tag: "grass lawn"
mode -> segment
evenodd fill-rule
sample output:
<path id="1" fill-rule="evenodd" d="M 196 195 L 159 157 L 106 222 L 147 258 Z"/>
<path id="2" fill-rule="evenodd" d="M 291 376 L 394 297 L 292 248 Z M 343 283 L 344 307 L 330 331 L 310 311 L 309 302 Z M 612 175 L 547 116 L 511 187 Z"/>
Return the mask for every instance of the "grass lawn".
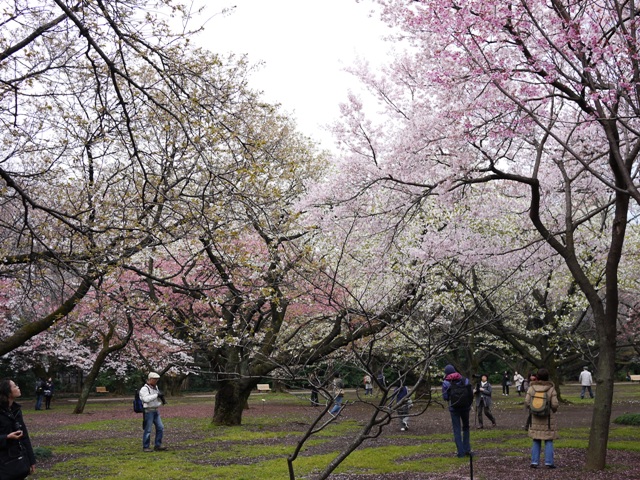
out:
<path id="1" fill-rule="evenodd" d="M 50 411 L 33 411 L 28 401 L 22 404 L 34 446 L 49 450 L 52 455 L 39 461 L 35 479 L 166 479 L 285 480 L 289 478 L 286 457 L 293 453 L 296 443 L 320 410 L 310 406 L 304 396 L 268 393 L 252 395 L 241 427 L 216 427 L 209 422 L 213 411 L 213 396 L 187 396 L 171 399 L 161 411 L 165 429 L 166 452 L 143 453 L 141 443 L 141 415 L 133 413 L 130 399 L 99 398 L 89 403 L 83 415 L 73 415 L 73 402 L 57 399 Z M 530 439 L 522 428 L 525 418 L 521 396 L 495 396 L 494 412 L 498 423 L 497 429 L 475 430 L 476 418 L 471 422 L 474 457 L 474 478 L 492 480 L 526 478 L 574 479 L 588 474 L 580 471 L 584 464 L 593 400 L 580 400 L 577 386 L 563 386 L 563 395 L 570 403 L 561 407 L 558 418 L 561 438 L 555 442 L 557 470 L 529 470 Z M 341 464 L 331 479 L 451 479 L 470 478 L 469 460 L 455 458 L 448 412 L 439 406 L 432 406 L 424 414 L 410 418 L 410 430 L 402 433 L 395 418 L 378 438 L 368 440 Z M 368 403 L 356 402 L 347 407 L 341 417 L 307 442 L 294 465 L 296 478 L 313 479 L 359 432 L 372 410 Z M 640 426 L 612 424 L 609 442 L 608 469 L 597 478 L 611 480 L 640 478 Z M 640 413 L 640 384 L 621 384 L 616 390 L 614 417 L 626 413 Z M 349 400 L 357 400 L 352 391 Z"/>

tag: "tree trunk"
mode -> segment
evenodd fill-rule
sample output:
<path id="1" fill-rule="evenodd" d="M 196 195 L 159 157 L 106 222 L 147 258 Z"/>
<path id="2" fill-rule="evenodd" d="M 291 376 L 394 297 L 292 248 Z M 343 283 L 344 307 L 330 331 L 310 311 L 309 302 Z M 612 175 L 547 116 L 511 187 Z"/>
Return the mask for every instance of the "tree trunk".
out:
<path id="1" fill-rule="evenodd" d="M 611 229 L 611 242 L 605 270 L 605 291 L 604 308 L 594 308 L 594 318 L 599 346 L 598 371 L 596 375 L 596 393 L 587 453 L 586 469 L 591 470 L 604 470 L 606 466 L 606 459 L 613 399 L 615 364 L 617 341 L 617 323 L 619 304 L 618 270 L 624 244 L 629 208 L 629 196 L 619 192 L 616 195 L 616 203 L 614 220 Z M 616 184 L 622 188 L 627 187 L 620 180 L 618 173 Z M 612 169 L 615 173 L 615 162 L 611 159 Z"/>
<path id="2" fill-rule="evenodd" d="M 75 414 L 82 414 L 86 405 L 91 389 L 93 386 L 93 382 L 86 382 L 84 384 L 77 402 L 73 412 Z"/>
<path id="3" fill-rule="evenodd" d="M 598 370 L 596 377 L 596 391 L 587 453 L 586 470 L 604 470 L 606 466 L 606 459 L 613 399 L 616 347 L 616 337 L 610 333 L 606 335 L 599 334 L 599 347 Z M 615 333 L 615 321 L 610 321 L 609 324 L 613 323 Z"/>
<path id="4" fill-rule="evenodd" d="M 98 355 L 90 371 L 85 379 L 81 392 L 73 412 L 75 414 L 82 414 L 87 403 L 88 397 L 103 364 L 107 357 L 108 353 L 103 349 Z"/>
<path id="5" fill-rule="evenodd" d="M 78 414 L 83 413 L 90 391 L 94 384 L 100 372 L 102 366 L 110 354 L 124 348 L 127 344 L 133 332 L 133 321 L 130 314 L 126 314 L 128 329 L 126 336 L 116 344 L 110 345 L 111 340 L 116 333 L 116 324 L 110 324 L 108 332 L 104 335 L 102 347 L 98 354 L 90 371 L 86 378 L 79 398 L 73 413 Z"/>
<path id="6" fill-rule="evenodd" d="M 182 390 L 183 383 L 188 376 L 184 374 L 179 374 L 176 376 L 167 376 L 163 379 L 164 383 L 164 388 L 166 392 L 171 396 L 179 396 Z"/>
<path id="7" fill-rule="evenodd" d="M 247 379 L 240 379 L 236 380 L 231 380 L 223 382 L 216 394 L 213 419 L 213 423 L 217 425 L 230 426 L 237 426 L 241 425 L 243 411 L 252 390 L 257 385 L 257 381 L 247 381 Z"/>

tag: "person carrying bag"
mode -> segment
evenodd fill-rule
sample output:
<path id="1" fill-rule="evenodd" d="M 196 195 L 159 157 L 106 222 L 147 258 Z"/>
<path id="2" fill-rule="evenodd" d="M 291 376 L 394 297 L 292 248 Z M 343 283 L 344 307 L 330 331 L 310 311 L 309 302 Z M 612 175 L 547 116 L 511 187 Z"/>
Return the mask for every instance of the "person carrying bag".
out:
<path id="1" fill-rule="evenodd" d="M 20 388 L 11 379 L 2 379 L 0 383 L 0 480 L 23 480 L 30 474 L 35 473 L 35 458 L 28 431 L 24 422 L 20 405 L 13 400 L 21 396 Z"/>

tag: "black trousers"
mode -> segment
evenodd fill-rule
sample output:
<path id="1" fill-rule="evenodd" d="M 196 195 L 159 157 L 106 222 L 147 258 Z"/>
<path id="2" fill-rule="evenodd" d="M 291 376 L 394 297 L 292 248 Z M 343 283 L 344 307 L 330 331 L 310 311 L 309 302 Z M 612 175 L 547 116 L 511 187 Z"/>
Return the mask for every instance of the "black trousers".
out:
<path id="1" fill-rule="evenodd" d="M 492 424 L 496 424 L 495 419 L 491 412 L 490 407 L 484 406 L 484 402 L 480 402 L 480 403 L 477 407 L 477 415 L 479 425 L 482 426 L 483 424 L 483 412 L 492 423 Z"/>

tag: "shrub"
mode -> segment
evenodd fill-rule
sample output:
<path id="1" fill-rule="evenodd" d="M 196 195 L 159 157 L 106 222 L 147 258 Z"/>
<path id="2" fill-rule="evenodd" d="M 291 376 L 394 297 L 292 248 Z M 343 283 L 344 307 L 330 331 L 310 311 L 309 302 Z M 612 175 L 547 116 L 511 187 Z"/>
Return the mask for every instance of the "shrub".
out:
<path id="1" fill-rule="evenodd" d="M 629 413 L 617 417 L 614 421 L 615 424 L 630 425 L 640 426 L 640 414 L 635 414 Z"/>
<path id="2" fill-rule="evenodd" d="M 46 447 L 36 447 L 33 449 L 36 460 L 40 460 L 48 458 L 52 456 L 52 450 Z"/>

